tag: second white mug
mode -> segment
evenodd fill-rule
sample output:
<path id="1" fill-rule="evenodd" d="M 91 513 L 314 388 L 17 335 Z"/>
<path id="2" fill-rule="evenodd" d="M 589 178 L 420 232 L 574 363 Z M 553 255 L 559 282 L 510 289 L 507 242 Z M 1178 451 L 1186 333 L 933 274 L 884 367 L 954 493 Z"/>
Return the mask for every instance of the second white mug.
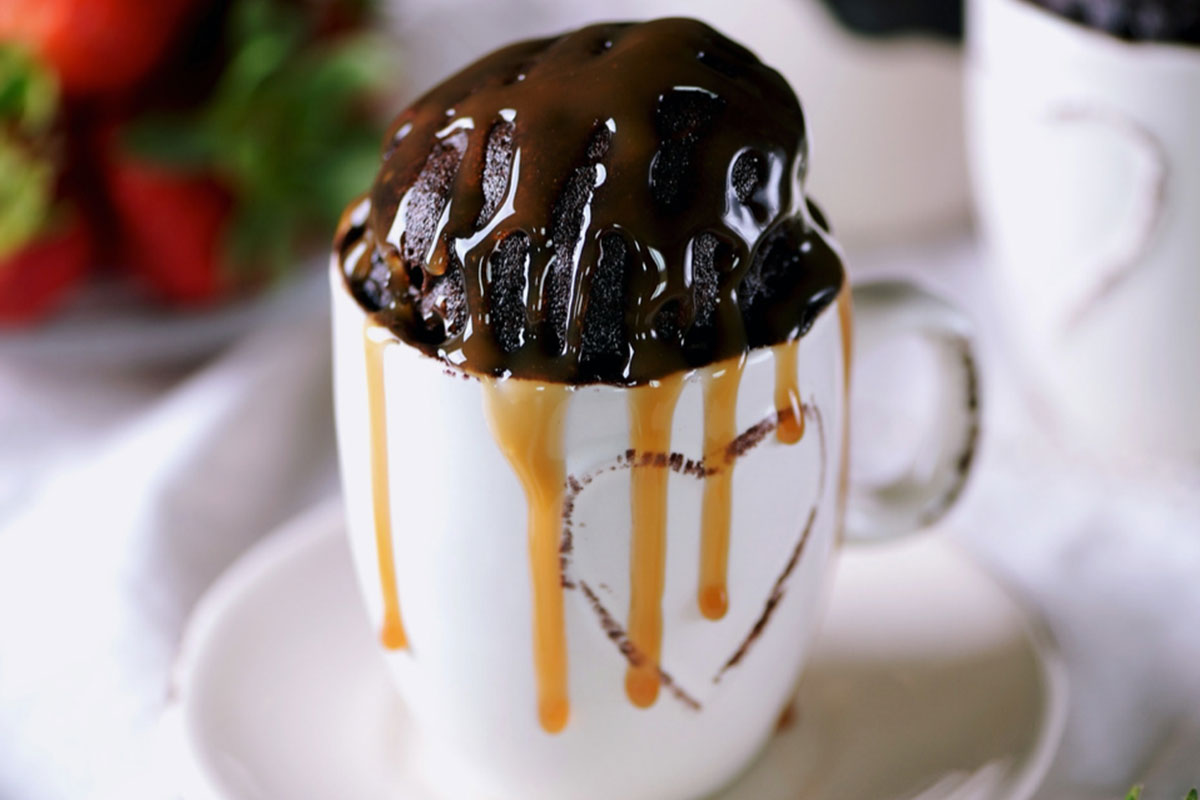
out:
<path id="1" fill-rule="evenodd" d="M 968 21 L 970 60 L 968 103 L 969 148 L 980 222 L 990 251 L 991 275 L 1009 338 L 1035 396 L 1060 428 L 1094 455 L 1200 461 L 1200 126 L 1200 46 L 1124 41 L 1065 19 L 1026 0 L 971 0 Z"/>

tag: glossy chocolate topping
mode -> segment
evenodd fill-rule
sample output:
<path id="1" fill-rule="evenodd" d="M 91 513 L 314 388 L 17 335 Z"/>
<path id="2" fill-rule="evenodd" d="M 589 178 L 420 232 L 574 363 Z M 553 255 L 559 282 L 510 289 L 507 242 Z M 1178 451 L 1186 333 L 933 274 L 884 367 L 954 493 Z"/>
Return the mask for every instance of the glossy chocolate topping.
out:
<path id="1" fill-rule="evenodd" d="M 807 154 L 804 118 L 795 95 L 781 76 L 741 46 L 694 19 L 665 19 L 638 24 L 598 24 L 555 38 L 516 43 L 482 59 L 426 93 L 392 123 L 378 178 L 367 197 L 347 210 L 336 245 L 349 288 L 363 307 L 406 342 L 479 374 L 520 376 L 563 383 L 640 383 L 801 336 L 844 282 L 841 261 L 802 190 Z"/>

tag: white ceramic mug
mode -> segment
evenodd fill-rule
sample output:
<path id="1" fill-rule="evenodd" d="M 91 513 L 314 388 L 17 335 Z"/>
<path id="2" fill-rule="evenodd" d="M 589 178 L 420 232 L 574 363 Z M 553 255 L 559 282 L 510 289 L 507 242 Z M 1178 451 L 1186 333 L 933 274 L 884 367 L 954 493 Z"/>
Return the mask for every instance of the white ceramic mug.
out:
<path id="1" fill-rule="evenodd" d="M 704 388 L 710 369 L 686 376 L 670 430 L 670 453 L 659 459 L 630 455 L 629 388 L 590 384 L 570 391 L 564 430 L 565 474 L 560 574 L 567 653 L 569 716 L 561 732 L 547 733 L 539 718 L 526 494 L 495 439 L 484 410 L 488 385 L 372 328 L 347 290 L 335 264 L 332 276 L 337 427 L 351 546 L 370 617 L 387 639 L 388 594 L 395 590 L 408 646 L 386 655 L 403 699 L 422 735 L 430 778 L 448 797 L 661 800 L 701 797 L 729 782 L 756 756 L 792 696 L 819 622 L 845 510 L 848 301 L 827 308 L 796 347 L 763 348 L 747 355 L 737 397 L 738 453 L 733 462 L 726 614 L 716 622 L 702 615 L 697 604 L 703 488 Z M 912 530 L 936 519 L 961 490 L 978 430 L 977 384 L 966 325 L 954 309 L 910 286 L 888 282 L 854 291 L 859 348 L 899 334 L 921 335 L 941 357 L 942 424 L 930 446 L 941 455 L 931 475 L 871 491 L 847 522 L 852 535 L 873 536 Z M 632 657 L 625 623 L 630 604 L 631 473 L 657 469 L 667 476 L 666 557 L 658 699 L 646 708 L 635 707 L 626 696 L 625 677 Z M 806 427 L 798 443 L 777 440 L 776 359 L 795 358 Z M 387 524 L 377 539 L 378 498 L 373 495 L 372 401 L 386 420 L 373 452 L 386 463 Z"/>
<path id="2" fill-rule="evenodd" d="M 1085 446 L 1105 455 L 1200 460 L 1200 204 L 1200 46 L 1127 42 L 1069 21 L 1024 0 L 972 0 L 968 18 L 970 57 L 968 105 L 969 146 L 980 222 L 991 253 L 991 274 L 1009 338 L 1034 394 L 1059 425 Z"/>

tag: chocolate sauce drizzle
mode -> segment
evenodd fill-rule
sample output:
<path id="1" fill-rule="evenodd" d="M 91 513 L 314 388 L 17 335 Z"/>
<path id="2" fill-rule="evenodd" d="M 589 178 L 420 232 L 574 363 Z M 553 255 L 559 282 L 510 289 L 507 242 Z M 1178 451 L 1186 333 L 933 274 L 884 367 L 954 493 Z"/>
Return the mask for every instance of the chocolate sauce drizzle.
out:
<path id="1" fill-rule="evenodd" d="M 802 336 L 843 284 L 842 262 L 802 192 L 807 155 L 805 124 L 799 103 L 785 80 L 746 49 L 694 19 L 593 25 L 562 36 L 518 43 L 487 56 L 435 87 L 397 117 L 388 132 L 381 171 L 368 196 L 348 209 L 336 245 L 350 291 L 375 320 L 425 352 L 480 375 L 524 377 L 563 383 L 638 384 Z"/>

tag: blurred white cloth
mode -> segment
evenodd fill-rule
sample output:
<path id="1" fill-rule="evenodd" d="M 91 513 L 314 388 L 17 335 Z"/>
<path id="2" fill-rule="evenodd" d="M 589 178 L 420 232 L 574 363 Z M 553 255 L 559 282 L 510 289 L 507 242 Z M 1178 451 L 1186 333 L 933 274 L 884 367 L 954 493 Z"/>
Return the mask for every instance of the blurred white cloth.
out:
<path id="1" fill-rule="evenodd" d="M 304 318 L 274 323 L 189 374 L 64 374 L 52 367 L 0 365 L 0 798 L 131 797 L 140 785 L 149 742 L 167 691 L 170 663 L 188 610 L 207 585 L 247 546 L 300 509 L 335 490 L 327 315 L 318 309 Z"/>
<path id="2" fill-rule="evenodd" d="M 317 309 L 273 324 L 191 372 L 84 375 L 0 364 L 0 799 L 159 797 L 143 787 L 151 738 L 166 695 L 173 653 L 189 608 L 216 575 L 254 540 L 336 488 L 330 402 L 328 320 Z M 1042 800 L 1097 800 L 1117 797 L 1137 779 L 1147 781 L 1146 800 L 1179 800 L 1200 771 L 1200 475 L 1094 465 L 1035 424 L 998 350 L 974 244 L 962 242 L 849 256 L 855 279 L 906 274 L 959 300 L 978 314 L 985 379 L 985 435 L 975 475 L 962 503 L 940 527 L 976 552 L 1048 620 L 1069 664 L 1072 708 L 1066 740 Z M 895 384 L 861 378 L 855 409 L 859 449 L 889 445 L 876 431 L 903 429 Z M 900 359 L 891 366 L 909 376 Z"/>

